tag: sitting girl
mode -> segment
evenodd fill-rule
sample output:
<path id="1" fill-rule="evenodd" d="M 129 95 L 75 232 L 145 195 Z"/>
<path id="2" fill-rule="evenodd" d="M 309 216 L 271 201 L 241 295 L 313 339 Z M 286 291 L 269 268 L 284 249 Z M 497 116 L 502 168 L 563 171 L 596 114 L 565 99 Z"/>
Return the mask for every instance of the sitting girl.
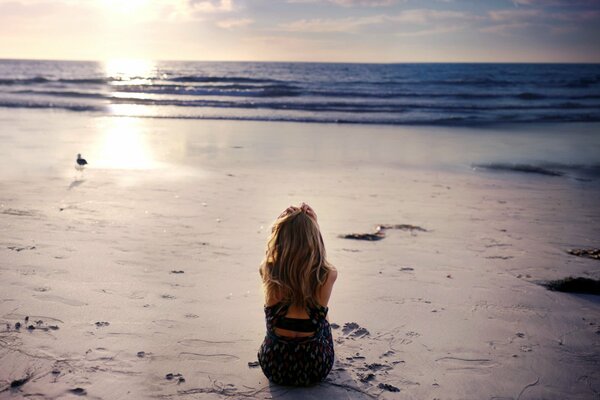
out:
<path id="1" fill-rule="evenodd" d="M 266 256 L 260 268 L 265 296 L 266 336 L 259 350 L 258 359 L 263 372 L 270 381 L 283 385 L 305 386 L 322 381 L 331 370 L 334 360 L 334 349 L 330 326 L 327 317 L 327 306 L 338 271 L 326 261 L 325 248 L 314 211 L 307 205 L 303 203 L 300 208 L 292 206 L 285 210 L 274 223 L 271 236 L 267 244 Z"/>

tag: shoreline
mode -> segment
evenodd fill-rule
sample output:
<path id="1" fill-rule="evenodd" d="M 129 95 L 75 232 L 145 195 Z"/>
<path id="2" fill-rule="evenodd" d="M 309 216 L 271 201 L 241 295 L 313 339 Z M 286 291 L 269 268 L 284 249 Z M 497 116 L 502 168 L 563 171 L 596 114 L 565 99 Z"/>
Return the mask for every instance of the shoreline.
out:
<path id="1" fill-rule="evenodd" d="M 537 120 L 495 121 L 473 121 L 469 122 L 458 119 L 453 119 L 401 121 L 368 121 L 309 119 L 271 119 L 267 117 L 219 116 L 183 115 L 115 114 L 103 109 L 94 110 L 92 106 L 78 106 L 72 105 L 47 107 L 43 105 L 37 106 L 18 106 L 2 105 L 0 110 L 15 110 L 51 112 L 63 113 L 61 112 L 80 114 L 98 118 L 131 118 L 165 120 L 214 121 L 280 123 L 329 125 L 338 126 L 395 127 L 399 128 L 406 127 L 447 128 L 476 129 L 485 130 L 521 128 L 544 126 L 568 125 L 600 125 L 600 118 L 594 119 L 548 119 L 543 121 Z M 122 104 L 127 107 L 131 106 L 143 108 L 148 105 L 140 104 Z M 161 108 L 174 107 L 178 109 L 186 109 L 186 107 L 168 106 L 156 106 Z M 120 106 L 117 102 L 108 106 Z M 203 107 L 208 110 L 214 107 Z M 237 110 L 234 108 L 225 108 L 224 109 Z"/>

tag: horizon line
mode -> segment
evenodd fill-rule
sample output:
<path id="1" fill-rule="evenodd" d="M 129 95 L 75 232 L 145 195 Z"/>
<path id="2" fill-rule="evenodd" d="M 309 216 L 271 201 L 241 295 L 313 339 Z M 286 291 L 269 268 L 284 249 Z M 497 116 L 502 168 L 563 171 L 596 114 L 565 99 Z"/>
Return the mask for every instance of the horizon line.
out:
<path id="1" fill-rule="evenodd" d="M 554 64 L 558 65 L 563 64 L 577 64 L 596 65 L 600 64 L 600 61 L 391 61 L 387 62 L 347 61 L 302 61 L 280 60 L 217 60 L 167 59 L 140 58 L 136 57 L 131 58 L 121 57 L 98 59 L 91 59 L 31 58 L 0 57 L 0 61 L 52 61 L 75 62 L 92 62 L 101 63 L 113 60 L 139 60 L 157 62 L 194 62 L 217 63 L 262 63 L 317 64 L 361 64 L 384 65 L 411 64 L 541 64 Z"/>

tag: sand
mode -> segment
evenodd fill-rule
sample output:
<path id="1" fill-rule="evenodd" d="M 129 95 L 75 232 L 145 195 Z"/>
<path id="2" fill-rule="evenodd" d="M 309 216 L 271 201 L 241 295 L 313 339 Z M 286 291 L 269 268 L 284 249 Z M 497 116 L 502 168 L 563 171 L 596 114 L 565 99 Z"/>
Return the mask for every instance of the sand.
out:
<path id="1" fill-rule="evenodd" d="M 568 249 L 598 247 L 600 235 L 600 187 L 599 182 L 533 174 L 485 171 L 471 168 L 470 163 L 501 161 L 492 156 L 513 154 L 518 162 L 532 152 L 542 131 L 548 134 L 544 152 L 532 156 L 562 162 L 576 148 L 565 144 L 574 137 L 589 137 L 589 126 L 567 139 L 558 134 L 570 125 L 527 128 L 502 127 L 488 132 L 459 128 L 381 127 L 222 121 L 182 121 L 99 117 L 89 114 L 14 110 L 1 112 L 0 194 L 0 398 L 59 398 L 130 399 L 160 398 L 357 399 L 591 399 L 600 397 L 600 304 L 598 296 L 551 292 L 538 283 L 571 275 L 600 279 L 599 261 L 567 254 Z M 258 270 L 271 221 L 284 207 L 303 201 L 311 204 L 318 214 L 330 261 L 340 270 L 330 304 L 330 320 L 334 325 L 336 364 L 327 381 L 309 389 L 272 386 L 253 363 L 265 330 Z M 427 231 L 387 229 L 383 240 L 365 242 L 340 238 L 341 234 L 373 232 L 378 224 L 411 224 Z M 599 139 L 579 149 L 582 159 L 596 157 Z M 84 171 L 75 171 L 75 155 L 80 152 L 90 163 Z M 529 143 L 521 134 L 532 131 Z"/>

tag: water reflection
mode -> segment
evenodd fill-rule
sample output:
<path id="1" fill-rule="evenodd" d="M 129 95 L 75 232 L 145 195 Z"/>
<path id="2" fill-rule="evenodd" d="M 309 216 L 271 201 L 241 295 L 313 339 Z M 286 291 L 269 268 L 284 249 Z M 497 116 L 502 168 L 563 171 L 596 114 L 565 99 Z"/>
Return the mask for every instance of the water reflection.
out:
<path id="1" fill-rule="evenodd" d="M 100 168 L 123 169 L 152 169 L 158 166 L 143 126 L 143 122 L 135 118 L 116 117 L 106 119 L 101 127 L 100 142 L 96 147 L 97 151 L 94 164 Z"/>
<path id="2" fill-rule="evenodd" d="M 155 76 L 156 72 L 156 63 L 150 60 L 136 59 L 112 59 L 104 62 L 104 68 L 106 76 L 114 79 L 118 79 L 128 84 L 133 83 L 130 81 L 135 80 L 144 81 Z"/>

